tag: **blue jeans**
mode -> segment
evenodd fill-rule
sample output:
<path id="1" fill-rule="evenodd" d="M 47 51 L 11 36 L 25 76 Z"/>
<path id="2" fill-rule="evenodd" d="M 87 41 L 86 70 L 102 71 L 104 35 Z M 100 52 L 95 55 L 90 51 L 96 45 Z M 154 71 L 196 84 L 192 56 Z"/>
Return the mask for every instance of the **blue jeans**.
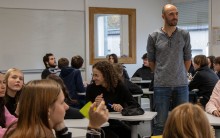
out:
<path id="1" fill-rule="evenodd" d="M 157 116 L 155 117 L 153 131 L 153 135 L 162 135 L 165 123 L 167 119 L 170 105 L 171 102 L 172 104 L 172 106 L 175 107 L 183 103 L 189 102 L 188 101 L 189 97 L 189 93 L 188 86 L 183 86 L 179 87 L 154 87 L 154 108 L 157 113 Z"/>

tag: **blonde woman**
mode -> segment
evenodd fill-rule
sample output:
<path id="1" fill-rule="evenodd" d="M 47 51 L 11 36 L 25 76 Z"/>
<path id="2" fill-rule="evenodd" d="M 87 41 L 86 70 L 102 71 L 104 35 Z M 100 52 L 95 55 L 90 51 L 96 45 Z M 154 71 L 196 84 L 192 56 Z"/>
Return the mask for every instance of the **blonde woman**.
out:
<path id="1" fill-rule="evenodd" d="M 6 83 L 4 78 L 4 74 L 0 72 L 0 138 L 2 138 L 4 134 L 7 129 L 8 126 L 12 123 L 17 120 L 13 115 L 11 115 L 5 106 L 4 99 L 6 88 Z"/>
<path id="2" fill-rule="evenodd" d="M 15 112 L 17 105 L 18 101 L 22 88 L 24 84 L 24 76 L 21 70 L 20 70 L 16 68 L 12 68 L 8 70 L 5 75 L 6 87 L 5 104 L 5 105 L 11 114 L 16 115 Z"/>

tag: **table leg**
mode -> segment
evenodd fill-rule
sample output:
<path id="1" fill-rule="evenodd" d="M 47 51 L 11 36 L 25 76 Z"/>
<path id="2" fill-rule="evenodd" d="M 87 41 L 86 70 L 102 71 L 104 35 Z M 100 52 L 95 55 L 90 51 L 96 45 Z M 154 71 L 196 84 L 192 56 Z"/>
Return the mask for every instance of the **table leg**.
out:
<path id="1" fill-rule="evenodd" d="M 132 125 L 131 128 L 131 138 L 138 138 L 137 127 L 137 125 Z"/>

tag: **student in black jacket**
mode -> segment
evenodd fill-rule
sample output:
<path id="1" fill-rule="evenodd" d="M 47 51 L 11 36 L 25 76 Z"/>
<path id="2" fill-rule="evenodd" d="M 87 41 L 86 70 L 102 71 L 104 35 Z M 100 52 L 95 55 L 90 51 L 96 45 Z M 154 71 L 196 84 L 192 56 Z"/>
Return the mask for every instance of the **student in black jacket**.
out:
<path id="1" fill-rule="evenodd" d="M 218 57 L 216 57 L 214 61 L 214 69 L 220 80 L 220 56 Z"/>
<path id="2" fill-rule="evenodd" d="M 141 80 L 153 80 L 154 74 L 152 70 L 150 69 L 148 60 L 147 55 L 147 53 L 146 53 L 142 56 L 143 62 L 143 66 L 141 68 L 137 69 L 135 73 L 133 74 L 132 78 L 135 77 L 139 77 L 143 79 Z M 149 84 L 141 84 L 142 88 L 149 88 Z"/>
<path id="3" fill-rule="evenodd" d="M 209 100 L 215 85 L 219 79 L 217 75 L 215 74 L 213 70 L 211 70 L 208 66 L 208 61 L 205 55 L 198 55 L 194 57 L 193 61 L 193 65 L 196 72 L 189 84 L 189 90 L 196 89 L 198 89 L 199 90 L 197 94 L 203 107 L 205 107 L 206 104 Z"/>
<path id="4" fill-rule="evenodd" d="M 115 71 L 113 67 L 109 62 L 105 61 L 100 61 L 93 65 L 92 71 L 93 73 L 93 83 L 89 85 L 88 86 L 86 92 L 86 100 L 98 103 L 100 103 L 103 99 L 106 103 L 106 105 L 110 112 L 121 112 L 123 108 L 130 106 L 140 106 L 137 102 L 132 96 L 129 90 L 128 89 L 120 79 L 118 75 Z M 117 120 L 113 120 L 111 119 L 107 122 L 109 122 L 110 126 L 106 127 L 104 130 L 109 133 L 105 135 L 110 138 L 117 138 L 115 137 L 124 138 L 129 138 L 132 136 L 131 135 L 130 127 L 124 124 L 126 123 Z"/>
<path id="5" fill-rule="evenodd" d="M 120 64 L 116 63 L 114 64 L 113 65 L 114 69 L 119 76 L 122 81 L 132 94 L 143 94 L 143 90 L 138 85 L 133 83 L 129 80 L 124 78 L 123 75 L 123 66 Z"/>

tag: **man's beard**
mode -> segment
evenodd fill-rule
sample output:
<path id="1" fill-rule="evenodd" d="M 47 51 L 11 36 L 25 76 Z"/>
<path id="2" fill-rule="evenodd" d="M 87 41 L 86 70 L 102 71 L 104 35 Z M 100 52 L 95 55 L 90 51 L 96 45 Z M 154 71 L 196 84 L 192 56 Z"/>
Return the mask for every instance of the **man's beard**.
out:
<path id="1" fill-rule="evenodd" d="M 49 65 L 49 67 L 54 68 L 58 65 L 54 64 L 56 65 L 52 64 L 54 65 Z"/>
<path id="2" fill-rule="evenodd" d="M 170 21 L 167 21 L 167 24 L 170 26 L 176 26 L 178 21 L 177 19 L 174 19 Z M 176 22 L 172 22 L 175 20 L 176 20 Z"/>

